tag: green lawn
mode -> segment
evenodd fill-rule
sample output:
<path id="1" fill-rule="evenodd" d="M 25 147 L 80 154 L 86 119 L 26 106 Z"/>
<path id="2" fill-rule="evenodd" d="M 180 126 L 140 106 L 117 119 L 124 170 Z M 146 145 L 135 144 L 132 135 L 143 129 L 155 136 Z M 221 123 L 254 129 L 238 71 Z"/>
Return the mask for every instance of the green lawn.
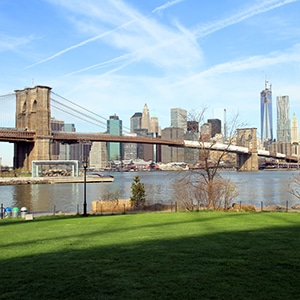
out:
<path id="1" fill-rule="evenodd" d="M 43 217 L 28 221 L 18 219 L 0 220 L 0 299 L 234 299 L 298 299 L 300 294 L 300 213 L 278 213 L 195 212 L 193 213 L 155 213 L 107 216 L 93 216 Z"/>

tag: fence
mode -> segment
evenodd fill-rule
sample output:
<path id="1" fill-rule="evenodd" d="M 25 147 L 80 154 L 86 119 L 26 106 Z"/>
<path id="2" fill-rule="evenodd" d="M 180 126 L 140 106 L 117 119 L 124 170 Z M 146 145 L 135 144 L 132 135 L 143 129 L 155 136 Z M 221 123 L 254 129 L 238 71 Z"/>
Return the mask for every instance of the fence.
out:
<path id="1" fill-rule="evenodd" d="M 87 213 L 94 215 L 108 215 L 132 213 L 153 212 L 172 212 L 195 211 L 207 210 L 207 208 L 196 205 L 191 206 L 187 208 L 181 203 L 176 201 L 169 204 L 159 203 L 149 204 L 139 207 L 132 207 L 129 200 L 107 201 L 100 200 L 92 202 L 92 210 Z M 52 211 L 31 211 L 24 207 L 20 209 L 16 207 L 11 208 L 7 207 L 5 208 L 1 203 L 0 210 L 0 219 L 9 218 L 21 218 L 25 219 L 26 215 L 31 215 L 32 219 L 34 217 L 54 215 L 81 215 L 83 212 L 82 205 L 78 204 L 74 206 L 74 210 L 72 211 L 65 212 L 59 209 L 60 207 L 54 204 Z M 285 206 L 276 205 L 264 206 L 263 200 L 259 207 L 252 205 L 244 204 L 241 202 L 231 204 L 232 206 L 224 208 L 224 211 L 229 211 L 246 212 L 250 211 L 257 212 L 300 212 L 300 204 L 297 204 L 290 208 L 287 200 Z"/>

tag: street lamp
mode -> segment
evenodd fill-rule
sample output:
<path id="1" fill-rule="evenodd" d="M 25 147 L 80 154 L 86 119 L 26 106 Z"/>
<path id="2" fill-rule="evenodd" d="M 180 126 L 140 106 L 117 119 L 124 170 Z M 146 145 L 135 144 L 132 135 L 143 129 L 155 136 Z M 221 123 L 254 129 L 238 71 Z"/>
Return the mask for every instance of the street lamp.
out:
<path id="1" fill-rule="evenodd" d="M 86 171 L 88 166 L 88 162 L 87 161 L 83 161 L 84 174 L 84 195 L 83 210 L 83 216 L 88 216 L 87 212 L 87 208 L 86 193 Z"/>

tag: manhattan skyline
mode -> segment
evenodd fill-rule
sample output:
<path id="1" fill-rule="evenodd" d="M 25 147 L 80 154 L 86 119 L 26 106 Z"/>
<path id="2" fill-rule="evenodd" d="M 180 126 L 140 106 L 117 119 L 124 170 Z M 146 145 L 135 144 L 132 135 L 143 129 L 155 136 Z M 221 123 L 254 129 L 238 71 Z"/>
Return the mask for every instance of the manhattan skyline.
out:
<path id="1" fill-rule="evenodd" d="M 0 29 L 1 75 L 0 95 L 10 93 L 17 89 L 38 85 L 51 86 L 55 92 L 107 118 L 115 113 L 123 120 L 125 127 L 130 127 L 130 116 L 148 103 L 150 114 L 158 117 L 161 128 L 170 127 L 170 108 L 179 107 L 188 111 L 197 110 L 204 106 L 208 106 L 205 119 L 217 118 L 223 121 L 223 110 L 227 110 L 227 118 L 239 112 L 240 119 L 250 127 L 260 128 L 259 105 L 259 94 L 266 78 L 272 85 L 273 97 L 289 95 L 291 114 L 300 115 L 299 71 L 300 59 L 300 21 L 298 15 L 300 8 L 300 0 L 256 0 L 250 1 L 228 0 L 211 1 L 181 0 L 166 1 L 112 0 L 100 1 L 94 0 L 79 1 L 53 0 L 17 0 L 0 2 Z M 79 126 L 76 122 L 77 131 L 87 131 Z M 54 112 L 52 117 L 61 118 Z"/>

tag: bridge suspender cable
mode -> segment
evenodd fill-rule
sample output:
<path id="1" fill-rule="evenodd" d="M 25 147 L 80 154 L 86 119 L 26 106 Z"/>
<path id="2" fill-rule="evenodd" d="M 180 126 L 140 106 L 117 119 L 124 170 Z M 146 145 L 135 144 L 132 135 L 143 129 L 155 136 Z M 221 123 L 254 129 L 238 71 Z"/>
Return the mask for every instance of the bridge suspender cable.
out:
<path id="1" fill-rule="evenodd" d="M 8 94 L 0 95 L 1 98 L 12 96 L 16 95 L 14 94 L 16 93 L 10 93 Z"/>
<path id="2" fill-rule="evenodd" d="M 76 106 L 82 110 L 83 110 L 101 119 L 105 120 L 105 122 L 107 122 L 107 119 L 96 113 L 87 109 L 82 106 L 77 104 L 74 102 L 51 91 L 52 94 L 70 103 L 75 106 Z M 96 120 L 97 122 L 101 122 L 99 120 L 92 117 L 86 114 L 83 114 L 86 116 L 91 119 Z M 125 129 L 125 131 L 130 132 L 130 128 L 123 126 L 123 129 Z M 60 103 L 62 105 L 69 108 L 69 109 L 73 110 L 75 110 L 70 107 Z M 107 125 L 103 122 L 100 123 Z M 57 99 L 56 102 L 58 102 Z M 81 112 L 80 112 L 81 114 L 83 113 Z M 76 111 L 78 112 L 77 109 Z"/>
<path id="3" fill-rule="evenodd" d="M 77 115 L 73 114 L 72 113 L 62 109 L 52 104 L 51 106 L 54 108 L 59 110 L 63 112 L 73 116 L 84 121 L 89 123 L 93 125 L 100 126 L 98 127 L 103 127 L 103 124 L 102 126 L 99 124 L 92 122 Z"/>
<path id="4" fill-rule="evenodd" d="M 69 114 L 76 117 L 80 118 L 80 119 L 88 122 L 91 123 L 91 122 L 87 120 L 90 119 L 98 123 L 93 123 L 91 124 L 96 124 L 97 126 L 101 126 L 105 125 L 106 127 L 106 123 L 103 122 L 80 111 L 72 108 L 52 98 L 51 97 L 51 101 L 52 101 L 62 106 L 71 110 L 72 110 L 72 113 L 65 110 L 61 109 L 57 107 L 52 104 L 50 105 L 53 107 Z M 81 115 L 79 116 L 75 115 L 74 112 L 75 112 Z M 87 117 L 89 119 L 85 119 L 81 116 Z M 99 123 L 103 125 L 101 125 L 97 124 Z"/>

